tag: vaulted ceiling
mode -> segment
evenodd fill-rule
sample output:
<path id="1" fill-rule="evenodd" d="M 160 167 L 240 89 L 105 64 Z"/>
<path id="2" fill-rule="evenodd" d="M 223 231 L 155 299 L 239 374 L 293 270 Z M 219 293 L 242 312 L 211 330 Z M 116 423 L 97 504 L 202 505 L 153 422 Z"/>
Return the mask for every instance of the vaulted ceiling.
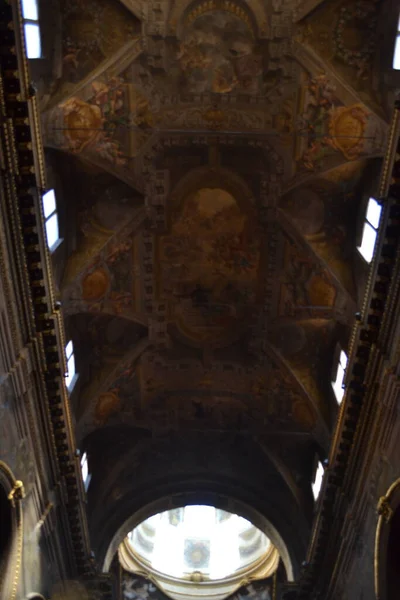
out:
<path id="1" fill-rule="evenodd" d="M 72 395 L 78 442 L 90 455 L 89 519 L 95 547 L 103 558 L 113 536 L 134 511 L 168 494 L 194 492 L 223 494 L 252 505 L 279 530 L 297 567 L 304 556 L 313 510 L 310 484 L 316 451 L 326 456 L 337 409 L 330 383 L 338 344 L 346 348 L 367 267 L 356 253 L 363 194 L 373 191 L 386 133 L 386 93 L 378 77 L 381 1 L 208 0 L 192 3 L 186 0 L 63 0 L 51 10 L 45 36 L 48 61 L 37 79 L 41 100 L 44 143 L 47 150 L 49 180 L 57 189 L 63 243 L 53 255 L 67 331 L 74 341 L 79 378 Z"/>

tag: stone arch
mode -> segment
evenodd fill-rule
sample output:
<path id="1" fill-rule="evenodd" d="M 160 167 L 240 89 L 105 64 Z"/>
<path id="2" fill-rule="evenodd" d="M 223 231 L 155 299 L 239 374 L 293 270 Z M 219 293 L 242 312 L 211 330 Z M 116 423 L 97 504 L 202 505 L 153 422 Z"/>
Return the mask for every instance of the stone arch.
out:
<path id="1" fill-rule="evenodd" d="M 378 513 L 379 515 L 375 543 L 375 558 L 374 562 L 375 570 L 375 592 L 377 600 L 395 600 L 398 596 L 398 592 L 400 585 L 400 477 L 390 486 L 385 496 L 381 497 L 378 504 Z"/>
<path id="2" fill-rule="evenodd" d="M 267 534 L 282 556 L 290 557 L 286 562 L 287 575 L 297 577 L 306 549 L 305 545 L 309 535 L 309 524 L 285 480 L 256 443 L 248 438 L 235 439 L 234 445 L 231 435 L 210 434 L 202 435 L 189 432 L 169 435 L 158 438 L 146 436 L 139 438 L 135 449 L 128 453 L 115 450 L 113 468 L 100 476 L 99 466 L 104 464 L 103 460 L 93 466 L 93 477 L 88 493 L 88 502 L 91 507 L 89 521 L 89 527 L 94 551 L 100 564 L 107 569 L 120 543 L 130 529 L 152 514 L 173 507 L 173 502 L 181 506 L 188 504 L 207 504 L 241 515 Z M 95 448 L 101 439 L 99 435 L 91 439 L 90 447 Z M 132 431 L 125 431 L 121 439 L 132 439 Z M 166 477 L 166 465 L 171 465 L 172 472 Z M 262 492 L 266 489 L 270 490 L 266 495 Z M 210 465 L 210 472 L 204 472 Z"/>
<path id="3" fill-rule="evenodd" d="M 119 545 L 130 531 L 149 517 L 160 512 L 192 504 L 207 504 L 241 516 L 247 519 L 267 535 L 277 549 L 285 567 L 288 580 L 293 582 L 293 567 L 287 546 L 274 525 L 270 522 L 254 508 L 237 498 L 223 494 L 218 494 L 207 491 L 197 490 L 195 491 L 184 491 L 178 494 L 172 494 L 160 497 L 131 515 L 118 530 L 111 541 L 103 563 L 103 570 L 108 571 L 111 565 L 113 557 Z"/>
<path id="4" fill-rule="evenodd" d="M 0 461 L 0 529 L 1 533 L 0 538 L 0 600 L 15 600 L 17 593 L 21 561 L 23 532 L 22 529 L 22 511 L 19 500 L 23 497 L 23 485 L 21 481 L 16 480 L 11 470 L 6 463 Z"/>

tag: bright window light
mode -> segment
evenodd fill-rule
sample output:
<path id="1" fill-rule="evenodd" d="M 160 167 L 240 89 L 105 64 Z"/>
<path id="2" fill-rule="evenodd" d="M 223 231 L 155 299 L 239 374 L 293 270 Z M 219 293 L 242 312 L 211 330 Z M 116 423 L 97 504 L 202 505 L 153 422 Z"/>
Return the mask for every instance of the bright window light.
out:
<path id="1" fill-rule="evenodd" d="M 59 238 L 59 234 L 57 214 L 55 212 L 45 223 L 47 240 L 50 250 L 55 245 Z"/>
<path id="2" fill-rule="evenodd" d="M 45 218 L 48 218 L 52 213 L 56 211 L 56 205 L 55 194 L 53 188 L 43 195 L 43 204 L 44 214 Z"/>
<path id="3" fill-rule="evenodd" d="M 394 54 L 393 59 L 393 69 L 398 70 L 400 70 L 400 36 L 399 34 L 396 38 Z"/>
<path id="4" fill-rule="evenodd" d="M 374 252 L 376 240 L 381 214 L 382 208 L 374 198 L 369 198 L 365 220 L 363 229 L 361 245 L 358 248 L 359 252 L 367 262 L 371 262 Z"/>
<path id="5" fill-rule="evenodd" d="M 167 576 L 187 579 L 192 572 L 200 572 L 208 578 L 214 581 L 233 576 L 240 570 L 254 565 L 270 549 L 270 540 L 250 522 L 239 516 L 210 506 L 200 505 L 192 505 L 156 514 L 140 524 L 128 536 L 129 542 L 137 555 L 142 557 L 151 567 Z"/>
<path id="6" fill-rule="evenodd" d="M 22 8 L 24 27 L 26 50 L 28 59 L 36 59 L 41 58 L 42 53 L 41 48 L 41 39 L 39 23 L 39 16 L 37 0 L 22 0 Z"/>
<path id="7" fill-rule="evenodd" d="M 366 219 L 376 230 L 379 226 L 380 218 L 381 216 L 382 208 L 377 201 L 373 198 L 369 198 L 366 215 Z"/>
<path id="8" fill-rule="evenodd" d="M 399 18 L 397 28 L 397 37 L 396 37 L 394 53 L 393 60 L 393 69 L 400 70 L 400 16 Z"/>
<path id="9" fill-rule="evenodd" d="M 335 381 L 332 382 L 332 386 L 337 400 L 339 404 L 341 403 L 344 395 L 345 391 L 343 387 L 343 383 L 345 375 L 345 371 L 347 366 L 348 358 L 345 352 L 341 349 L 339 360 L 336 377 Z"/>
<path id="10" fill-rule="evenodd" d="M 71 339 L 66 346 L 66 354 L 67 360 L 70 358 L 73 353 L 73 343 Z"/>
<path id="11" fill-rule="evenodd" d="M 22 0 L 22 6 L 23 18 L 26 19 L 36 21 L 38 20 L 38 8 L 36 0 Z"/>
<path id="12" fill-rule="evenodd" d="M 70 389 L 76 374 L 75 367 L 75 360 L 72 340 L 68 342 L 68 343 L 65 349 L 66 353 L 67 365 L 67 374 L 65 377 L 65 382 L 68 389 Z"/>
<path id="13" fill-rule="evenodd" d="M 58 217 L 56 209 L 56 200 L 54 190 L 50 190 L 44 194 L 42 198 L 44 215 L 45 219 L 45 225 L 47 241 L 48 246 L 51 251 L 54 247 L 59 240 L 59 234 Z"/>
<path id="14" fill-rule="evenodd" d="M 321 462 L 318 463 L 317 471 L 316 471 L 314 483 L 312 485 L 312 489 L 315 501 L 318 499 L 322 484 L 324 472 L 324 468 Z"/>
<path id="15" fill-rule="evenodd" d="M 370 225 L 368 223 L 364 223 L 361 246 L 358 249 L 360 253 L 367 262 L 371 262 L 373 257 L 376 239 L 376 232 L 374 228 Z"/>
<path id="16" fill-rule="evenodd" d="M 82 479 L 86 490 L 88 484 L 89 472 L 87 454 L 85 451 L 81 457 L 81 462 L 80 460 Z"/>
<path id="17" fill-rule="evenodd" d="M 39 24 L 35 23 L 25 23 L 24 26 L 25 36 L 27 55 L 28 59 L 37 59 L 41 57 L 41 44 Z"/>

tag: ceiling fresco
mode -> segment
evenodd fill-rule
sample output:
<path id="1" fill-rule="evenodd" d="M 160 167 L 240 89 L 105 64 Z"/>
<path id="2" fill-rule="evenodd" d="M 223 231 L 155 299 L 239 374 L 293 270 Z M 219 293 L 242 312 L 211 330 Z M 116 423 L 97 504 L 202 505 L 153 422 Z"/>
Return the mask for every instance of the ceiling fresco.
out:
<path id="1" fill-rule="evenodd" d="M 256 52 L 254 34 L 246 14 L 236 15 L 224 10 L 210 10 L 198 15 L 191 15 L 188 19 L 188 27 L 184 30 L 178 53 L 176 57 L 180 71 L 179 75 L 183 81 L 184 90 L 194 94 L 211 92 L 219 94 L 229 93 L 235 89 L 249 93 L 259 93 L 262 82 L 262 73 L 268 69 L 263 69 L 263 55 Z"/>
<path id="2" fill-rule="evenodd" d="M 160 252 L 158 261 L 161 274 L 162 295 L 169 298 L 170 316 L 182 333 L 204 344 L 217 337 L 226 330 L 245 320 L 256 300 L 261 251 L 261 236 L 254 219 L 242 212 L 235 199 L 226 190 L 203 188 L 184 199 L 178 213 L 172 207 L 170 219 L 172 224 L 168 235 L 162 237 L 159 243 Z"/>
<path id="3" fill-rule="evenodd" d="M 68 92 L 73 86 L 84 78 L 102 62 L 111 56 L 133 37 L 138 37 L 141 30 L 140 21 L 117 0 L 62 0 L 60 5 L 62 28 L 61 50 L 62 56 L 62 74 L 56 81 L 51 89 L 52 95 L 55 99 Z"/>
<path id="4" fill-rule="evenodd" d="M 380 114 L 382 110 L 383 99 L 382 92 L 373 82 L 374 63 L 377 59 L 379 46 L 377 34 L 379 14 L 383 5 L 382 0 L 356 0 L 352 2 L 343 1 L 339 2 L 329 0 L 321 5 L 300 24 L 298 38 L 304 44 L 314 49 L 322 59 L 326 62 L 357 91 L 362 101 Z"/>
<path id="5" fill-rule="evenodd" d="M 212 366 L 205 368 L 201 361 L 188 358 L 177 361 L 147 350 L 139 361 L 125 362 L 118 370 L 107 391 L 101 393 L 90 407 L 84 427 L 86 434 L 93 430 L 93 414 L 97 424 L 113 426 L 122 423 L 153 431 L 164 432 L 183 429 L 198 431 L 233 432 L 239 429 L 244 434 L 272 431 L 276 428 L 284 430 L 309 432 L 316 426 L 317 410 L 309 403 L 307 395 L 301 387 L 294 393 L 295 380 L 290 372 L 283 373 L 277 363 L 271 362 L 246 368 L 236 363 L 215 361 Z"/>
<path id="6" fill-rule="evenodd" d="M 294 180 L 362 157 L 380 155 L 385 136 L 385 125 L 381 115 L 359 91 L 343 84 L 342 75 L 319 51 L 317 59 L 313 50 L 304 40 L 304 32 L 312 27 L 301 23 L 295 36 L 290 16 L 290 2 L 278 3 L 268 21 L 268 33 L 260 37 L 252 12 L 238 2 L 198 2 L 179 16 L 179 25 L 167 36 L 148 33 L 138 38 L 128 34 L 122 50 L 116 49 L 108 60 L 99 61 L 87 77 L 76 75 L 77 82 L 44 115 L 46 144 L 83 156 L 134 182 L 133 172 L 141 176 L 138 166 L 150 140 L 162 132 L 183 131 L 242 133 L 246 131 L 261 134 L 284 149 L 286 167 Z M 338 23 L 346 20 L 345 30 L 354 31 L 371 31 L 371 14 L 376 18 L 379 3 L 371 1 L 373 8 L 346 12 L 347 3 L 334 3 Z M 151 32 L 151 20 L 161 15 L 163 2 L 154 11 L 148 10 L 149 20 L 143 31 Z M 374 33 L 368 35 L 369 48 L 375 48 Z M 364 65 L 369 64 L 363 53 L 354 50 L 355 54 L 360 54 Z M 77 26 L 74 35 L 86 39 Z M 109 38 L 117 41 L 123 33 Z M 325 21 L 330 25 L 332 18 L 329 14 Z M 115 10 L 113 3 L 109 3 L 108 10 Z M 347 64 L 343 53 L 340 64 Z M 99 33 L 95 38 L 97 43 L 103 36 Z M 310 34 L 313 40 L 320 37 Z"/>
<path id="7" fill-rule="evenodd" d="M 380 1 L 325 0 L 297 23 L 295 10 L 300 3 L 289 0 L 232 0 L 180 1 L 164 0 L 132 3 L 103 0 L 93 5 L 76 1 L 62 4 L 63 58 L 52 69 L 59 74 L 42 109 L 43 143 L 57 155 L 54 165 L 65 190 L 66 253 L 53 253 L 60 276 L 60 295 L 67 328 L 77 350 L 78 380 L 72 395 L 77 428 L 77 442 L 83 449 L 88 438 L 105 435 L 119 447 L 117 432 L 126 427 L 126 440 L 168 438 L 185 432 L 194 439 L 245 438 L 275 457 L 299 509 L 312 514 L 310 480 L 316 448 L 326 455 L 338 408 L 330 385 L 338 343 L 346 350 L 359 299 L 359 277 L 367 268 L 358 261 L 356 246 L 365 182 L 378 167 L 388 128 L 375 85 L 377 77 L 371 57 L 376 48 Z M 94 477 L 104 489 L 99 497 L 111 498 L 110 484 Z"/>
<path id="8" fill-rule="evenodd" d="M 63 292 L 63 297 L 66 304 L 66 315 L 83 311 L 100 312 L 124 316 L 131 316 L 135 313 L 141 313 L 140 300 L 140 292 L 136 289 L 141 286 L 141 281 L 135 265 L 135 255 L 138 251 L 139 240 L 127 228 L 129 232 L 119 231 L 117 236 L 112 236 L 110 240 L 106 242 L 94 259 Z"/>

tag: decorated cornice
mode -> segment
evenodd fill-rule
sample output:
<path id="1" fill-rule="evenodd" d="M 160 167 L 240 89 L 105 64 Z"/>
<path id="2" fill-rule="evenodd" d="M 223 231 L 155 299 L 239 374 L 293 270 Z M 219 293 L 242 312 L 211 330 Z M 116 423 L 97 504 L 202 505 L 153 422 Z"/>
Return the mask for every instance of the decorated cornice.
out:
<path id="1" fill-rule="evenodd" d="M 45 441 L 50 453 L 50 459 L 55 458 L 56 470 L 55 477 L 62 501 L 62 513 L 68 524 L 67 536 L 76 575 L 90 574 L 92 568 L 89 558 L 90 551 L 85 512 L 83 506 L 84 491 L 80 472 L 79 459 L 75 453 L 75 442 L 68 397 L 64 379 L 66 369 L 64 353 L 65 340 L 62 320 L 52 282 L 50 256 L 46 245 L 41 197 L 46 188 L 44 158 L 40 131 L 38 107 L 30 81 L 23 36 L 21 6 L 19 2 L 8 2 L 0 0 L 1 51 L 0 64 L 1 69 L 0 112 L 2 159 L 1 165 L 9 232 L 16 260 L 17 278 L 15 285 L 22 295 L 27 339 L 31 341 L 36 370 L 42 376 L 38 378 L 38 396 L 42 399 L 44 413 L 49 425 L 49 439 Z"/>
<path id="2" fill-rule="evenodd" d="M 396 104 L 390 128 L 382 170 L 380 188 L 380 200 L 383 207 L 379 234 L 361 312 L 357 314 L 352 334 L 347 371 L 345 396 L 340 410 L 320 499 L 307 559 L 297 593 L 297 598 L 311 598 L 318 592 L 322 593 L 333 589 L 342 563 L 340 548 L 342 538 L 347 529 L 347 546 L 355 541 L 351 532 L 365 516 L 364 481 L 371 464 L 371 454 L 382 444 L 388 425 L 387 416 L 392 414 L 397 394 L 386 392 L 392 389 L 390 372 L 385 371 L 390 353 L 391 333 L 398 317 L 399 295 L 400 190 L 398 184 L 390 185 L 391 176 L 400 132 L 400 104 Z M 356 508 L 349 522 L 348 513 L 349 503 Z M 381 394 L 377 392 L 381 381 Z"/>

